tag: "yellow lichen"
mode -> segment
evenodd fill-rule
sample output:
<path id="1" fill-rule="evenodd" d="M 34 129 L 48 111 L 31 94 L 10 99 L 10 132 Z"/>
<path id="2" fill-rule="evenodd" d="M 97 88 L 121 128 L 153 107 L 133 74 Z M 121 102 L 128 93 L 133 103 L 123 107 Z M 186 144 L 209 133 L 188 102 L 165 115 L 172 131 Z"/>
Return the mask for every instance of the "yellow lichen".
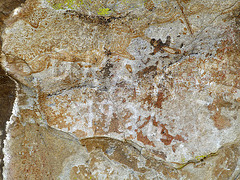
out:
<path id="1" fill-rule="evenodd" d="M 181 169 L 187 165 L 187 163 L 186 164 L 182 164 L 176 169 Z"/>
<path id="2" fill-rule="evenodd" d="M 218 155 L 218 153 L 211 153 L 207 155 L 196 156 L 195 159 L 190 160 L 185 163 L 175 163 L 179 166 L 175 169 L 181 169 L 187 165 L 191 163 L 195 164 L 207 158 Z M 182 162 L 186 160 L 182 158 Z"/>
<path id="3" fill-rule="evenodd" d="M 57 10 L 62 9 L 63 9 L 62 4 L 60 3 L 56 3 L 58 4 L 53 5 L 53 8 Z"/>
<path id="4" fill-rule="evenodd" d="M 185 163 L 186 161 L 186 160 L 183 156 L 181 159 L 182 163 Z"/>
<path id="5" fill-rule="evenodd" d="M 67 6 L 69 9 L 73 9 L 72 5 L 74 5 L 74 0 L 65 0 L 66 7 Z"/>
<path id="6" fill-rule="evenodd" d="M 108 15 L 110 11 L 110 9 L 108 8 L 99 8 L 98 15 L 105 16 L 103 15 Z"/>
<path id="7" fill-rule="evenodd" d="M 202 156 L 197 156 L 194 158 L 198 161 L 199 161 L 207 157 L 206 155 L 200 155 Z"/>

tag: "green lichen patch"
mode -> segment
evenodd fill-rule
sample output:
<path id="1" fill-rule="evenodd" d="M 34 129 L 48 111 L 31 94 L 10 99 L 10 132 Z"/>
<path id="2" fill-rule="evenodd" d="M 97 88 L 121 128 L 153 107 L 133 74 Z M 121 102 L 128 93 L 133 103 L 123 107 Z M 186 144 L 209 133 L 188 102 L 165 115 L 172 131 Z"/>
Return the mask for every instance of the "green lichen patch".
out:
<path id="1" fill-rule="evenodd" d="M 107 15 L 109 14 L 110 10 L 109 8 L 99 8 L 98 15 L 102 16 Z"/>

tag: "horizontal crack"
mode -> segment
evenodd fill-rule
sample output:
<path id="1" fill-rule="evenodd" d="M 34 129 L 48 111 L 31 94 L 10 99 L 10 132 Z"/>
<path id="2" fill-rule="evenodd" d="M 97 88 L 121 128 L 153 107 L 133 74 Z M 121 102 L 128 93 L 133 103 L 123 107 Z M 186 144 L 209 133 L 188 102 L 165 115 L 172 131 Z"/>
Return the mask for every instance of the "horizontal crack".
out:
<path id="1" fill-rule="evenodd" d="M 180 167 L 175 168 L 179 170 L 180 169 L 181 169 L 190 164 L 195 164 L 203 161 L 210 157 L 216 156 L 218 155 L 217 151 L 216 153 L 211 153 L 207 155 L 199 156 L 198 156 L 194 159 L 192 159 L 188 161 L 185 163 L 181 163 L 171 162 L 178 165 Z"/>
<path id="2" fill-rule="evenodd" d="M 130 14 L 128 12 L 126 15 L 122 16 L 114 17 L 116 16 L 99 16 L 89 15 L 83 14 L 74 10 L 66 10 L 64 14 L 65 15 L 69 15 L 79 17 L 77 18 L 82 19 L 89 23 L 95 23 L 99 24 L 106 25 L 112 22 L 112 20 L 121 19 L 126 17 Z"/>

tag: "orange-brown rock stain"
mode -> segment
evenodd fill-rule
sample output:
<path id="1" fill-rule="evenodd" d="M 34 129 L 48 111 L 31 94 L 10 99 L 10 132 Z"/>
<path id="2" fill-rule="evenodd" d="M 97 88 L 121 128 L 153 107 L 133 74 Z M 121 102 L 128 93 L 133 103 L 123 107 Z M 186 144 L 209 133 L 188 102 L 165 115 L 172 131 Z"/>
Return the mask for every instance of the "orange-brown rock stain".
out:
<path id="1" fill-rule="evenodd" d="M 231 122 L 230 119 L 223 115 L 221 115 L 222 108 L 231 108 L 232 104 L 231 103 L 224 100 L 223 97 L 219 96 L 215 98 L 212 104 L 208 105 L 208 109 L 214 113 L 211 117 L 211 118 L 214 122 L 215 127 L 219 129 L 219 130 L 230 127 L 231 126 Z"/>
<path id="2" fill-rule="evenodd" d="M 107 133 L 104 129 L 104 128 L 106 125 L 106 121 L 105 121 L 107 118 L 108 117 L 104 114 L 100 113 L 99 116 L 100 118 L 101 116 L 101 120 L 97 120 L 99 121 L 95 120 L 93 121 L 93 125 L 92 125 L 93 127 L 92 128 L 94 132 L 94 135 L 99 135 L 97 136 L 101 135 L 105 135 Z"/>
<path id="3" fill-rule="evenodd" d="M 219 155 L 221 152 L 221 156 L 220 154 L 219 157 L 216 161 L 216 168 L 213 169 L 213 173 L 214 177 L 219 177 L 217 178 L 222 180 L 230 178 L 238 166 L 238 162 L 240 155 L 238 148 L 239 150 L 239 144 L 233 144 L 220 149 Z M 236 176 L 234 176 L 236 180 L 239 179 L 239 174 Z"/>
<path id="4" fill-rule="evenodd" d="M 139 125 L 138 129 L 141 129 L 146 126 L 149 122 L 151 118 L 151 116 L 148 116 L 147 119 L 146 117 L 144 122 L 140 127 Z M 137 122 L 140 122 L 141 121 L 141 117 L 140 115 Z"/>
<path id="5" fill-rule="evenodd" d="M 75 137 L 82 138 L 87 136 L 87 133 L 84 131 L 80 130 L 77 130 L 72 133 L 74 134 L 77 136 Z"/>
<path id="6" fill-rule="evenodd" d="M 157 95 L 157 100 L 153 100 L 156 99 L 151 95 L 153 94 L 150 94 L 146 95 L 144 99 L 143 98 L 143 103 L 147 103 L 149 106 L 150 107 L 154 106 L 153 107 L 161 109 L 162 107 L 162 102 L 166 100 L 167 99 L 164 94 L 164 92 L 160 91 L 159 91 Z"/>
<path id="7" fill-rule="evenodd" d="M 120 129 L 119 131 L 120 127 L 119 129 L 121 121 L 119 120 L 116 113 L 113 113 L 113 116 L 111 120 L 108 132 L 112 132 L 121 133 Z"/>
<path id="8" fill-rule="evenodd" d="M 219 64 L 219 70 L 214 72 L 213 73 L 214 81 L 215 81 L 224 85 L 231 86 L 239 89 L 240 87 L 240 74 L 239 70 L 240 64 L 240 48 L 238 42 L 239 41 L 238 38 L 237 39 L 234 43 L 232 37 L 228 37 L 227 39 L 221 41 L 220 48 L 217 49 L 217 56 L 221 61 Z M 230 32 L 235 35 L 235 36 L 240 38 L 240 31 L 233 30 L 229 29 L 227 29 L 225 33 L 227 34 Z"/>
<path id="9" fill-rule="evenodd" d="M 131 65 L 127 64 L 125 65 L 127 66 L 125 66 L 127 70 L 131 73 L 132 73 L 132 69 Z"/>
<path id="10" fill-rule="evenodd" d="M 160 108 L 162 108 L 162 102 L 166 99 L 164 97 L 164 93 L 162 92 L 158 92 L 157 99 L 156 104 L 155 102 L 155 107 Z"/>
<path id="11" fill-rule="evenodd" d="M 150 11 L 152 11 L 155 7 L 155 6 L 152 0 L 146 0 L 144 3 L 144 7 Z"/>

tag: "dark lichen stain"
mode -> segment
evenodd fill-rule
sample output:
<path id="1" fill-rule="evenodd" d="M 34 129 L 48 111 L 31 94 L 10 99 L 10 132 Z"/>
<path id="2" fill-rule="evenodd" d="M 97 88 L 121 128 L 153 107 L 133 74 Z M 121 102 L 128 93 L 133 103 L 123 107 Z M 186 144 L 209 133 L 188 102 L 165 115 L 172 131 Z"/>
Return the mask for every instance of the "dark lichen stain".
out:
<path id="1" fill-rule="evenodd" d="M 108 62 L 107 63 L 105 66 L 104 68 L 103 66 L 103 68 L 100 72 L 104 73 L 103 74 L 103 78 L 105 78 L 109 77 L 111 73 L 110 68 L 114 67 L 112 66 L 114 65 Z"/>

